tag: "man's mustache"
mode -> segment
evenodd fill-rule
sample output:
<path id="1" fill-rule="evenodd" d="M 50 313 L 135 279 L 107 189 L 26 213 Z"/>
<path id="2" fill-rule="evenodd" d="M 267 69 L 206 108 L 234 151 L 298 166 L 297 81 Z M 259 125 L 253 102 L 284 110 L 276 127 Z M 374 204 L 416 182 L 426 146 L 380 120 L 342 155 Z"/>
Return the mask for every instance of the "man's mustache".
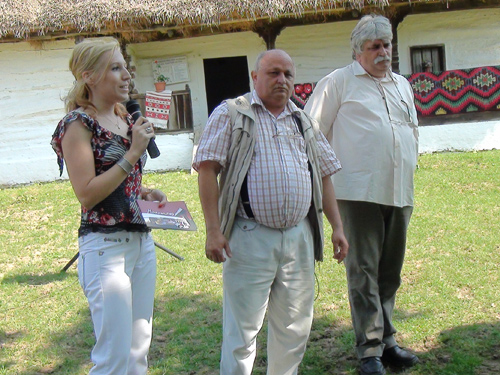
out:
<path id="1" fill-rule="evenodd" d="M 391 58 L 388 56 L 378 56 L 374 59 L 374 63 L 377 64 L 380 62 L 385 61 L 391 61 Z"/>

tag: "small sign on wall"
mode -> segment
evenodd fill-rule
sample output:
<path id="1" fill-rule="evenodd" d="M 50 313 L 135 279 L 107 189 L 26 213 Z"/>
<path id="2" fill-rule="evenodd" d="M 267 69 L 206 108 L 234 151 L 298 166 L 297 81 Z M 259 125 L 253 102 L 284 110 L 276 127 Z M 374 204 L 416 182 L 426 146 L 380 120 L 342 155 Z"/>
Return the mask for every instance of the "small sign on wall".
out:
<path id="1" fill-rule="evenodd" d="M 189 70 L 186 56 L 179 56 L 158 60 L 153 61 L 153 77 L 156 83 L 158 81 L 158 77 L 162 75 L 164 79 L 167 84 L 171 84 L 190 81 Z"/>

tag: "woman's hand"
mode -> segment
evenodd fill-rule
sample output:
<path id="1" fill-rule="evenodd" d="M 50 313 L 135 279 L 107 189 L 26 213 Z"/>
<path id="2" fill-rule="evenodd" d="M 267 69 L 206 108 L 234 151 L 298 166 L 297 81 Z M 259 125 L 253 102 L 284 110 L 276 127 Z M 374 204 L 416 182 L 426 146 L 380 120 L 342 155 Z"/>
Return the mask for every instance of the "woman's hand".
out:
<path id="1" fill-rule="evenodd" d="M 159 203 L 159 207 L 163 207 L 167 202 L 168 201 L 165 192 L 164 194 L 161 190 L 155 189 L 151 189 L 145 188 L 143 187 L 141 191 L 141 196 L 143 200 L 150 201 L 158 201 Z"/>
<path id="2" fill-rule="evenodd" d="M 137 159 L 139 159 L 146 149 L 149 143 L 150 139 L 155 137 L 153 125 L 145 118 L 141 116 L 134 124 L 132 128 L 132 143 L 129 152 L 133 152 L 137 155 Z"/>

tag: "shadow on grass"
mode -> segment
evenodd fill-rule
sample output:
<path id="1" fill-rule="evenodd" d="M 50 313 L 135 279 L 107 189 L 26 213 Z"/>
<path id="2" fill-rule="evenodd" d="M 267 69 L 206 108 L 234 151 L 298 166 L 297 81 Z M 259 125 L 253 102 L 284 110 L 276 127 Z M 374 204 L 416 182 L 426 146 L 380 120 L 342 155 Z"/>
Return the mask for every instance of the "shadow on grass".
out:
<path id="1" fill-rule="evenodd" d="M 87 309 L 82 309 L 75 313 L 74 323 L 67 329 L 53 334 L 50 341 L 44 344 L 39 348 L 30 353 L 31 358 L 38 358 L 36 362 L 45 361 L 45 365 L 34 365 L 30 368 L 21 372 L 16 372 L 16 375 L 32 375 L 53 374 L 68 375 L 81 373 L 82 369 L 89 366 L 89 356 L 91 349 L 94 344 L 94 337 L 92 333 L 92 326 L 89 313 Z M 15 361 L 5 362 L 0 364 L 0 368 L 6 371 L 6 375 L 14 372 L 9 372 L 9 368 L 15 365 Z M 50 347 L 50 352 L 46 351 Z M 52 360 L 47 358 L 55 358 Z"/>
<path id="2" fill-rule="evenodd" d="M 155 314 L 153 328 L 153 340 L 150 352 L 150 368 L 149 375 L 218 374 L 219 370 L 220 351 L 222 330 L 222 302 L 219 298 L 215 298 L 211 295 L 200 293 L 187 295 L 177 291 L 172 293 L 162 295 L 157 297 L 155 303 Z"/>
<path id="3" fill-rule="evenodd" d="M 165 295 L 157 296 L 155 303 L 155 313 L 153 325 L 153 338 L 149 356 L 150 369 L 148 375 L 218 374 L 222 326 L 221 321 L 221 302 L 206 294 L 201 294 L 186 295 L 179 291 Z M 31 358 L 55 358 L 50 365 L 40 366 L 15 374 L 18 375 L 37 375 L 49 373 L 59 375 L 82 374 L 91 367 L 90 358 L 90 353 L 95 342 L 90 314 L 87 308 L 75 312 L 75 317 L 72 324 L 66 329 L 58 332 L 52 336 L 50 341 L 31 354 Z M 13 361 L 0 362 L 0 369 L 4 368 L 8 372 L 8 367 L 15 366 Z M 15 341 L 14 337 L 8 339 L 5 333 L 0 332 L 0 344 L 7 340 Z M 47 347 L 51 348 L 48 356 Z"/>
<path id="4" fill-rule="evenodd" d="M 455 327 L 441 332 L 437 339 L 438 345 L 423 352 L 416 353 L 420 359 L 420 364 L 413 368 L 400 373 L 388 368 L 387 374 L 426 375 L 500 375 L 500 323 L 479 323 L 463 326 Z M 354 333 L 350 325 L 340 325 L 320 319 L 314 321 L 306 353 L 299 372 L 302 375 L 345 374 L 353 375 L 358 374 L 357 369 L 358 364 L 354 347 Z M 400 310 L 397 315 L 407 317 Z"/>
<path id="5" fill-rule="evenodd" d="M 0 330 L 0 348 L 4 349 L 4 347 L 12 344 L 17 339 L 22 336 L 22 332 L 18 331 L 12 331 L 8 332 L 4 330 Z M 5 370 L 9 368 L 15 364 L 15 361 L 8 359 L 4 359 L 2 354 L 3 350 L 1 350 L 0 353 L 1 358 L 0 365 L 0 371 Z"/>
<path id="6" fill-rule="evenodd" d="M 347 325 L 346 322 L 334 321 L 330 317 L 326 318 L 316 318 L 314 319 L 309 340 L 304 358 L 299 368 L 300 375 L 333 374 L 339 375 L 348 374 L 357 374 L 357 360 L 354 348 L 354 335 L 350 321 Z"/>
<path id="7" fill-rule="evenodd" d="M 222 339 L 222 301 L 206 294 L 186 295 L 177 292 L 162 296 L 156 299 L 153 341 L 150 353 L 150 366 L 149 375 L 219 375 L 220 350 Z M 343 374 L 355 374 L 356 363 L 355 353 L 353 348 L 354 338 L 350 324 L 346 325 L 338 324 L 330 319 L 315 319 L 313 325 L 307 351 L 299 372 L 302 375 Z M 252 375 L 265 375 L 267 364 L 267 320 L 257 338 L 257 354 Z"/>
<path id="8" fill-rule="evenodd" d="M 218 375 L 222 329 L 222 308 L 220 298 L 204 293 L 186 294 L 181 291 L 174 292 L 157 296 L 155 303 L 155 312 L 152 343 L 149 357 L 150 363 L 149 375 Z M 414 368 L 403 373 L 407 375 L 491 375 L 500 373 L 500 323 L 490 324 L 484 323 L 457 327 L 441 332 L 437 339 L 438 344 L 418 354 L 422 362 Z M 314 320 L 306 354 L 299 370 L 300 375 L 321 375 L 325 374 L 346 375 L 357 374 L 357 360 L 354 347 L 354 335 L 350 323 L 336 321 L 329 316 Z M 80 374 L 90 366 L 89 354 L 94 343 L 89 311 L 81 308 L 76 314 L 73 324 L 67 329 L 57 333 L 47 345 L 56 348 L 53 352 L 57 362 L 53 367 L 38 368 L 17 375 L 34 375 L 49 373 L 58 375 Z M 258 337 L 258 353 L 255 363 L 253 375 L 264 375 L 266 371 L 266 347 L 267 325 L 265 324 Z M 14 340 L 4 332 L 0 332 L 1 344 Z M 44 348 L 32 354 L 34 358 L 44 357 L 46 353 Z M 0 364 L 0 368 L 8 369 L 10 362 L 7 358 Z M 403 319 L 409 315 L 399 311 L 398 316 Z M 388 369 L 388 374 L 394 374 Z"/>
<path id="9" fill-rule="evenodd" d="M 39 275 L 29 274 L 21 274 L 4 277 L 1 282 L 3 284 L 16 284 L 39 285 L 44 285 L 52 283 L 52 282 L 65 280 L 69 275 L 65 273 L 58 272 L 56 273 L 48 273 Z"/>
<path id="10" fill-rule="evenodd" d="M 500 374 L 500 323 L 477 323 L 477 324 L 455 327 L 441 332 L 438 338 L 439 346 L 433 348 L 422 354 L 419 369 L 415 374 L 456 375 L 496 375 Z"/>

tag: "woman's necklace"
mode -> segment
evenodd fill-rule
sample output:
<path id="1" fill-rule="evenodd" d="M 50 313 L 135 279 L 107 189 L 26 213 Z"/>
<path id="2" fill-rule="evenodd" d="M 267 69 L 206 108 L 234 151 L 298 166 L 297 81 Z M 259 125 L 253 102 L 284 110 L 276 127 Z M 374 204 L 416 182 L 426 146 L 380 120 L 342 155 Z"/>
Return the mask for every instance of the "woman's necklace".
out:
<path id="1" fill-rule="evenodd" d="M 114 118 L 114 123 L 110 118 L 106 116 L 100 115 L 98 116 L 106 120 L 112 124 L 118 129 L 121 130 L 121 128 L 119 124 L 119 115 L 118 117 L 115 113 Z"/>

